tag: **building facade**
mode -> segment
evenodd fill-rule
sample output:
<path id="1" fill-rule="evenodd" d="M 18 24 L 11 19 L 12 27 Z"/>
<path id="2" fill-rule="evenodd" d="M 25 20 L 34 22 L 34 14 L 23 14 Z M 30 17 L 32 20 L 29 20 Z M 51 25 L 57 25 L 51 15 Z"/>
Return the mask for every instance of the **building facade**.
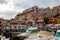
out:
<path id="1" fill-rule="evenodd" d="M 54 18 L 55 15 L 60 14 L 60 6 L 58 6 L 51 8 L 47 7 L 49 8 L 40 8 L 37 6 L 33 6 L 35 7 L 32 7 L 23 11 L 23 12 L 18 14 L 15 18 L 19 20 L 20 21 L 26 22 L 27 23 L 32 22 L 33 24 L 37 21 L 41 22 L 42 19 L 42 24 L 44 22 L 43 19 L 44 17 L 53 18 Z M 36 20 L 37 18 L 38 16 L 38 20 Z M 39 19 L 40 16 L 41 19 Z"/>

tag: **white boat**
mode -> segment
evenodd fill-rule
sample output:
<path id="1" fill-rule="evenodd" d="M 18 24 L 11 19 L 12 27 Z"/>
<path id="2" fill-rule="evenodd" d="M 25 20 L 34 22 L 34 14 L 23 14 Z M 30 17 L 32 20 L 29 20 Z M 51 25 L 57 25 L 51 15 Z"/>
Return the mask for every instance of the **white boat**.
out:
<path id="1" fill-rule="evenodd" d="M 48 40 L 54 37 L 52 33 L 50 32 L 45 31 L 41 31 L 38 33 L 32 34 L 27 38 L 24 40 Z"/>
<path id="2" fill-rule="evenodd" d="M 53 38 L 49 40 L 60 40 L 60 30 L 57 30 L 56 36 Z"/>
<path id="3" fill-rule="evenodd" d="M 16 35 L 19 37 L 19 36 L 22 37 L 20 36 L 24 37 L 26 36 L 26 37 L 30 35 L 32 33 L 33 33 L 37 32 L 38 28 L 36 27 L 32 27 L 28 28 L 26 32 Z"/>

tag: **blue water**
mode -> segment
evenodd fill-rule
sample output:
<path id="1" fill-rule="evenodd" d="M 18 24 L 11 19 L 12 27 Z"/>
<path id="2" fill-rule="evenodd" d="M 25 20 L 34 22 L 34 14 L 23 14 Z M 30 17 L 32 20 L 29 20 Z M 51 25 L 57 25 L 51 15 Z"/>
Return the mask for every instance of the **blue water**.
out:
<path id="1" fill-rule="evenodd" d="M 60 39 L 60 32 L 58 33 L 57 33 L 56 37 L 59 37 Z"/>

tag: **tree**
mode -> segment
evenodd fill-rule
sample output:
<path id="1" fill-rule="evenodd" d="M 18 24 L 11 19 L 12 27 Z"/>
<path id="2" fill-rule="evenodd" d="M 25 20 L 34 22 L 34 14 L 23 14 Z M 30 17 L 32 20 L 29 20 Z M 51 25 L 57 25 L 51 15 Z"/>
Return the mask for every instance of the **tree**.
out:
<path id="1" fill-rule="evenodd" d="M 47 25 L 49 21 L 49 18 L 48 17 L 44 17 L 44 21 Z"/>

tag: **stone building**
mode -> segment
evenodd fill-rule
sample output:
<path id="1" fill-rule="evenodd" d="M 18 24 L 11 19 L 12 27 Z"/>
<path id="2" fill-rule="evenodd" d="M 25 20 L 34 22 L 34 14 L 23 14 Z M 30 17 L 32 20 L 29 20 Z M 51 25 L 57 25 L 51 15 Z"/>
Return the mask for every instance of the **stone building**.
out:
<path id="1" fill-rule="evenodd" d="M 43 15 L 40 15 L 39 11 L 40 13 L 40 11 L 39 7 L 35 6 L 33 7 L 28 9 L 23 11 L 23 12 L 18 14 L 16 17 L 16 19 L 19 19 L 17 20 L 22 21 L 31 25 L 32 23 L 34 25 L 37 17 L 41 17 Z"/>
<path id="2" fill-rule="evenodd" d="M 53 18 L 55 15 L 60 14 L 60 6 L 57 6 L 52 8 L 46 7 L 48 8 L 40 8 L 37 6 L 33 6 L 35 7 L 32 7 L 23 11 L 23 12 L 18 14 L 15 18 L 19 20 L 20 21 L 27 22 L 25 23 L 32 22 L 34 23 L 34 20 L 35 22 L 37 17 L 41 17 L 42 21 L 44 17 Z M 40 19 L 38 20 L 37 21 L 41 20 Z"/>

